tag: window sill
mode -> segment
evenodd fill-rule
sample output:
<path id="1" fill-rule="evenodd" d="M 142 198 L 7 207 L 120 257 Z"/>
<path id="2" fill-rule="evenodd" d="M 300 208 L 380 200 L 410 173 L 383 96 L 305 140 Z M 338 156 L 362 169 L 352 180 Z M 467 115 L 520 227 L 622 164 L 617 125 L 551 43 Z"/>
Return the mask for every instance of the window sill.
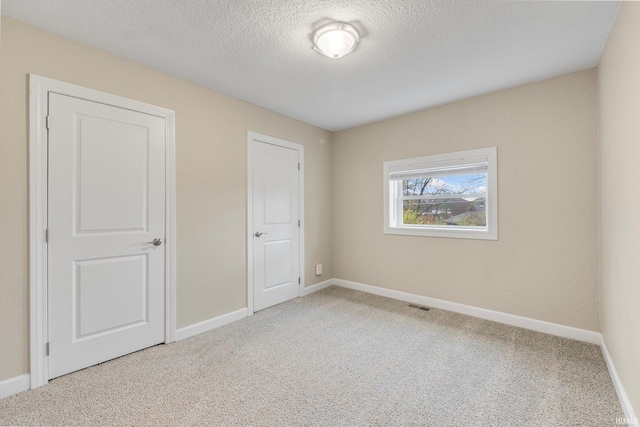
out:
<path id="1" fill-rule="evenodd" d="M 384 232 L 386 234 L 406 235 L 428 237 L 454 238 L 469 239 L 494 240 L 498 240 L 497 230 L 493 231 L 493 232 L 487 229 L 454 228 L 456 229 L 450 228 L 429 227 L 429 228 L 404 226 L 402 227 L 385 227 Z"/>

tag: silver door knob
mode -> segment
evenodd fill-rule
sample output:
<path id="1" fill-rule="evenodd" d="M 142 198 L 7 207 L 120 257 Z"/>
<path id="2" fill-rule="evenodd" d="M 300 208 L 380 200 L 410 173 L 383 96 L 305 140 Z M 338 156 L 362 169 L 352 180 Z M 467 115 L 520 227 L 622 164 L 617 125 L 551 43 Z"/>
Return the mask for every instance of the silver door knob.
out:
<path id="1" fill-rule="evenodd" d="M 258 238 L 260 237 L 264 234 L 268 234 L 269 233 L 255 232 L 254 236 Z"/>
<path id="2" fill-rule="evenodd" d="M 155 246 L 160 246 L 162 243 L 162 239 L 158 238 L 156 238 L 152 241 L 147 243 L 153 244 Z"/>

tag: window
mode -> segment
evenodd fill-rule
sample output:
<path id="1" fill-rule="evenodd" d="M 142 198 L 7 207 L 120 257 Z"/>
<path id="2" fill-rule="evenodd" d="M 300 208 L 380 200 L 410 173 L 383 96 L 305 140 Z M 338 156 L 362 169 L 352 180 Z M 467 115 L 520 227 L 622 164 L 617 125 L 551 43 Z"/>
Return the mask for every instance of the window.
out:
<path id="1" fill-rule="evenodd" d="M 384 162 L 384 195 L 385 201 L 384 222 L 384 233 L 395 234 L 497 240 L 497 151 L 495 147 L 490 148 Z"/>

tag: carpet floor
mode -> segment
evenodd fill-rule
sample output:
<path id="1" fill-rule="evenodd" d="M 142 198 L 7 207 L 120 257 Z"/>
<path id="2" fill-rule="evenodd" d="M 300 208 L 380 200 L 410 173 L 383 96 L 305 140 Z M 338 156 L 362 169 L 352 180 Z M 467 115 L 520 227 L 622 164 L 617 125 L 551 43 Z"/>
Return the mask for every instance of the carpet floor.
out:
<path id="1" fill-rule="evenodd" d="M 551 426 L 564 425 L 597 426 L 615 425 L 616 417 L 624 417 L 599 347 L 437 309 L 425 311 L 409 307 L 407 303 L 334 286 L 259 312 L 243 320 L 176 343 L 160 345 L 49 381 L 48 385 L 0 400 L 0 425 L 152 425 L 355 426 L 366 425 L 477 426 Z"/>

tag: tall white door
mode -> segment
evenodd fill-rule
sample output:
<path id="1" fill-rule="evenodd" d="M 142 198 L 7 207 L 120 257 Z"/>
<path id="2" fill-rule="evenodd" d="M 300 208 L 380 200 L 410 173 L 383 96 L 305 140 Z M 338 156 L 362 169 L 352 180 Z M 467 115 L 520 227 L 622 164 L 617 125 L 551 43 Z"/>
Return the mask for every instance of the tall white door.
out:
<path id="1" fill-rule="evenodd" d="M 299 173 L 300 151 L 293 149 L 253 140 L 253 237 L 253 282 L 254 311 L 260 310 L 299 296 L 300 268 L 300 225 L 299 190 L 300 180 Z"/>
<path id="2" fill-rule="evenodd" d="M 49 374 L 52 378 L 164 342 L 165 292 L 164 246 L 165 223 L 165 118 L 63 95 L 49 93 L 48 276 Z"/>

